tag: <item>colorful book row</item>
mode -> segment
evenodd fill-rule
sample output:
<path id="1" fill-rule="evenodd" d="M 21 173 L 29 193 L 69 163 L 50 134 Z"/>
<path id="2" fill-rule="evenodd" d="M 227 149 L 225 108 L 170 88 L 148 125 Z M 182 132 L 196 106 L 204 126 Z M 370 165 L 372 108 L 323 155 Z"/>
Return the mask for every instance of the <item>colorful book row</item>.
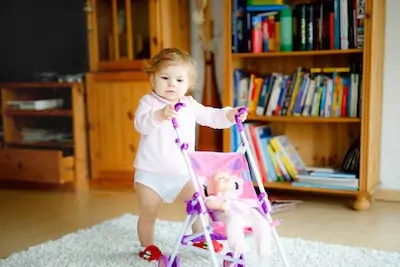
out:
<path id="1" fill-rule="evenodd" d="M 245 123 L 244 128 L 245 134 L 256 162 L 257 168 L 260 174 L 263 183 L 284 182 L 291 182 L 292 186 L 303 187 L 325 188 L 343 190 L 358 190 L 358 177 L 353 173 L 348 173 L 328 168 L 307 167 L 291 142 L 286 135 L 281 135 L 273 136 L 272 132 L 269 125 L 260 125 L 256 123 Z M 253 171 L 251 174 L 253 182 L 257 182 Z M 237 144 L 240 144 L 240 140 L 236 140 Z"/>
<path id="2" fill-rule="evenodd" d="M 245 0 L 232 0 L 232 53 L 252 53 L 287 51 L 323 50 L 338 49 L 362 48 L 364 43 L 364 32 L 365 0 L 347 0 L 317 1 L 311 4 L 309 3 L 297 5 L 292 7 L 281 4 L 274 4 L 254 5 Z"/>
<path id="3" fill-rule="evenodd" d="M 300 67 L 292 75 L 279 73 L 272 73 L 271 75 L 261 76 L 238 69 L 234 70 L 234 106 L 247 106 L 250 114 L 261 116 L 306 116 L 329 117 L 360 117 L 361 103 L 361 83 L 359 74 L 350 72 L 350 68 L 345 67 L 341 68 L 313 68 L 308 70 L 304 68 Z"/>

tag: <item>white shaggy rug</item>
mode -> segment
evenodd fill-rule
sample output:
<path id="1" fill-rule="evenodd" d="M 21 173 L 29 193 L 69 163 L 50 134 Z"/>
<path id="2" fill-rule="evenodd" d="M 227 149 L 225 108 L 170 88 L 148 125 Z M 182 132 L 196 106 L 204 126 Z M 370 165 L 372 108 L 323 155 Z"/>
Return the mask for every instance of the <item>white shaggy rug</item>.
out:
<path id="1" fill-rule="evenodd" d="M 137 217 L 129 213 L 118 218 L 104 222 L 93 227 L 67 235 L 57 240 L 48 242 L 32 247 L 26 251 L 16 253 L 5 259 L 0 261 L 0 267 L 59 267 L 63 266 L 74 267 L 126 267 L 157 266 L 157 264 L 144 262 L 138 258 L 139 244 L 136 232 Z M 299 239 L 281 238 L 282 245 L 287 252 L 287 256 L 292 266 L 339 267 L 379 267 L 400 266 L 400 253 L 395 253 L 361 248 L 336 245 L 331 245 Z M 156 228 L 157 243 L 164 252 L 170 252 L 174 242 L 181 227 L 181 223 L 158 221 Z M 182 250 L 180 254 L 181 267 L 197 267 L 211 266 L 210 259 L 199 255 L 195 255 L 187 250 Z M 249 267 L 270 266 L 278 267 L 283 266 L 276 249 L 267 261 L 259 259 L 253 251 L 245 255 Z M 249 247 L 254 251 L 253 240 L 249 239 Z"/>

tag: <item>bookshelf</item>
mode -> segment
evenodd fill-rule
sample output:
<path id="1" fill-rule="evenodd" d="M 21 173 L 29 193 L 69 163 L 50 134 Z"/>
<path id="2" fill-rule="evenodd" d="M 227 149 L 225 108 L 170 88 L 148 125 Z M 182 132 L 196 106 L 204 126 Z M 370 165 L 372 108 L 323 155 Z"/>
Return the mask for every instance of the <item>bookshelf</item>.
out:
<path id="1" fill-rule="evenodd" d="M 272 9 L 266 16 L 266 27 L 260 32 L 254 32 L 260 21 L 251 17 L 266 11 L 249 12 L 245 7 L 244 12 L 238 12 L 238 7 L 252 1 L 240 0 L 224 0 L 223 33 L 223 47 L 228 48 L 223 51 L 224 77 L 223 105 L 232 105 L 245 102 L 249 110 L 248 125 L 268 125 L 272 133 L 271 138 L 282 135 L 288 138 L 306 167 L 326 168 L 340 170 L 345 157 L 351 146 L 359 142 L 359 153 L 356 188 L 352 190 L 337 187 L 315 186 L 298 186 L 295 179 L 279 181 L 267 180 L 263 180 L 263 186 L 268 190 L 279 190 L 312 194 L 339 195 L 353 198 L 353 210 L 367 210 L 370 206 L 374 192 L 380 183 L 380 143 L 382 96 L 383 56 L 385 33 L 385 1 L 365 1 L 363 11 L 364 17 L 356 21 L 363 31 L 356 31 L 360 37 L 363 32 L 363 38 L 354 39 L 351 31 L 352 23 L 348 24 L 349 47 L 341 43 L 339 37 L 339 48 L 334 41 L 335 37 L 334 4 L 347 2 L 343 0 L 305 1 L 293 0 L 277 8 L 291 8 L 291 49 L 283 49 L 281 9 L 271 15 Z M 296 100 L 290 109 L 290 101 L 285 100 L 289 105 L 282 111 L 285 104 L 284 96 L 290 98 L 294 94 L 276 94 L 273 102 L 268 94 L 261 111 L 256 112 L 260 99 L 254 96 L 261 95 L 264 86 L 271 87 L 271 96 L 278 76 L 282 78 L 278 86 L 281 91 L 286 85 L 286 93 L 296 79 L 295 72 L 301 72 L 303 77 L 298 84 L 298 89 L 306 76 L 308 80 L 304 92 L 310 91 L 309 87 L 310 81 L 315 81 L 316 86 L 308 104 L 309 111 L 305 112 L 304 107 L 307 102 L 306 92 L 296 109 Z M 327 90 L 330 86 L 333 99 L 340 103 L 336 111 L 325 103 L 323 108 L 313 108 L 317 90 Z M 235 151 L 235 129 L 224 130 L 223 139 L 223 151 Z M 350 88 L 357 88 L 358 96 L 356 101 L 345 104 L 335 95 L 342 95 L 342 99 L 352 99 L 343 95 L 343 91 L 352 92 Z M 302 31 L 299 26 L 302 10 L 305 25 L 310 25 L 310 21 L 317 25 L 322 25 L 320 35 L 317 27 Z M 255 88 L 252 98 L 248 96 L 256 78 L 260 78 L 258 92 Z M 333 96 L 336 83 L 334 74 L 340 78 L 340 90 Z M 363 2 L 350 0 L 349 10 Z M 351 74 L 358 74 L 358 84 L 348 83 L 354 78 Z M 326 22 L 317 24 L 321 14 L 327 18 Z M 260 170 L 263 163 L 257 161 L 257 154 L 253 151 Z M 243 28 L 237 23 L 243 15 Z M 304 42 L 298 36 L 303 32 Z M 256 22 L 249 26 L 246 21 Z M 267 113 L 269 104 L 273 108 Z M 310 5 L 314 8 L 311 16 Z M 324 12 L 320 13 L 322 3 Z M 268 42 L 262 41 L 263 35 Z M 269 24 L 271 17 L 274 24 Z M 289 39 L 284 39 L 286 45 Z M 270 83 L 273 76 L 274 83 Z M 321 98 L 317 102 L 321 105 Z M 346 104 L 353 104 L 353 108 Z"/>
<path id="2" fill-rule="evenodd" d="M 84 103 L 85 89 L 82 83 L 40 82 L 20 82 L 16 83 L 0 83 L 1 97 L 1 107 L 4 136 L 3 145 L 0 149 L 0 181 L 7 184 L 59 187 L 72 188 L 77 187 L 80 181 L 84 182 L 88 175 L 87 160 L 86 119 Z"/>

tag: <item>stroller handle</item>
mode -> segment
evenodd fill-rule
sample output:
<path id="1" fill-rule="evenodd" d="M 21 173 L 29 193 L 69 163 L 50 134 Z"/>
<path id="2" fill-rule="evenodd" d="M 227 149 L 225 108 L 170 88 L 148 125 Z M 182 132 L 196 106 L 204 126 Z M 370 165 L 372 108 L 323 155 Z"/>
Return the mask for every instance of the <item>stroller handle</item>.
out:
<path id="1" fill-rule="evenodd" d="M 179 102 L 175 104 L 174 108 L 177 113 L 181 108 L 186 106 L 185 103 Z M 174 129 L 177 129 L 179 126 L 178 122 L 176 118 L 174 118 L 173 117 L 172 122 Z"/>
<path id="2" fill-rule="evenodd" d="M 244 130 L 242 121 L 239 119 L 241 115 L 245 113 L 246 111 L 247 113 L 247 108 L 245 107 L 241 107 L 238 109 L 238 113 L 235 115 L 235 119 L 237 127 L 239 132 L 242 132 Z"/>
<path id="3" fill-rule="evenodd" d="M 235 119 L 237 127 L 238 127 L 238 131 L 241 132 L 243 131 L 243 124 L 241 120 L 239 119 L 241 115 L 248 111 L 246 107 L 240 107 L 238 110 L 238 114 L 235 115 Z M 177 113 L 181 108 L 186 106 L 185 103 L 179 102 L 174 105 L 174 108 Z M 173 126 L 176 130 L 179 126 L 178 122 L 176 118 L 173 118 L 172 121 Z"/>

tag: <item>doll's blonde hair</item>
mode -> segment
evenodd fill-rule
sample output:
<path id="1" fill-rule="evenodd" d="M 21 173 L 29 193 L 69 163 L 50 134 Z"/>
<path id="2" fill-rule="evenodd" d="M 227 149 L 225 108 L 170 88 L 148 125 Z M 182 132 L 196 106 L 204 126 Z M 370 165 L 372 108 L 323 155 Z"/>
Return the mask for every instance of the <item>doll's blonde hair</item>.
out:
<path id="1" fill-rule="evenodd" d="M 187 66 L 188 70 L 189 82 L 189 86 L 188 93 L 193 93 L 195 89 L 196 80 L 197 80 L 196 70 L 196 66 L 195 62 L 189 53 L 177 48 L 166 48 L 162 50 L 150 60 L 144 63 L 143 69 L 149 76 L 154 75 L 158 72 L 167 67 L 171 65 L 183 65 Z"/>

